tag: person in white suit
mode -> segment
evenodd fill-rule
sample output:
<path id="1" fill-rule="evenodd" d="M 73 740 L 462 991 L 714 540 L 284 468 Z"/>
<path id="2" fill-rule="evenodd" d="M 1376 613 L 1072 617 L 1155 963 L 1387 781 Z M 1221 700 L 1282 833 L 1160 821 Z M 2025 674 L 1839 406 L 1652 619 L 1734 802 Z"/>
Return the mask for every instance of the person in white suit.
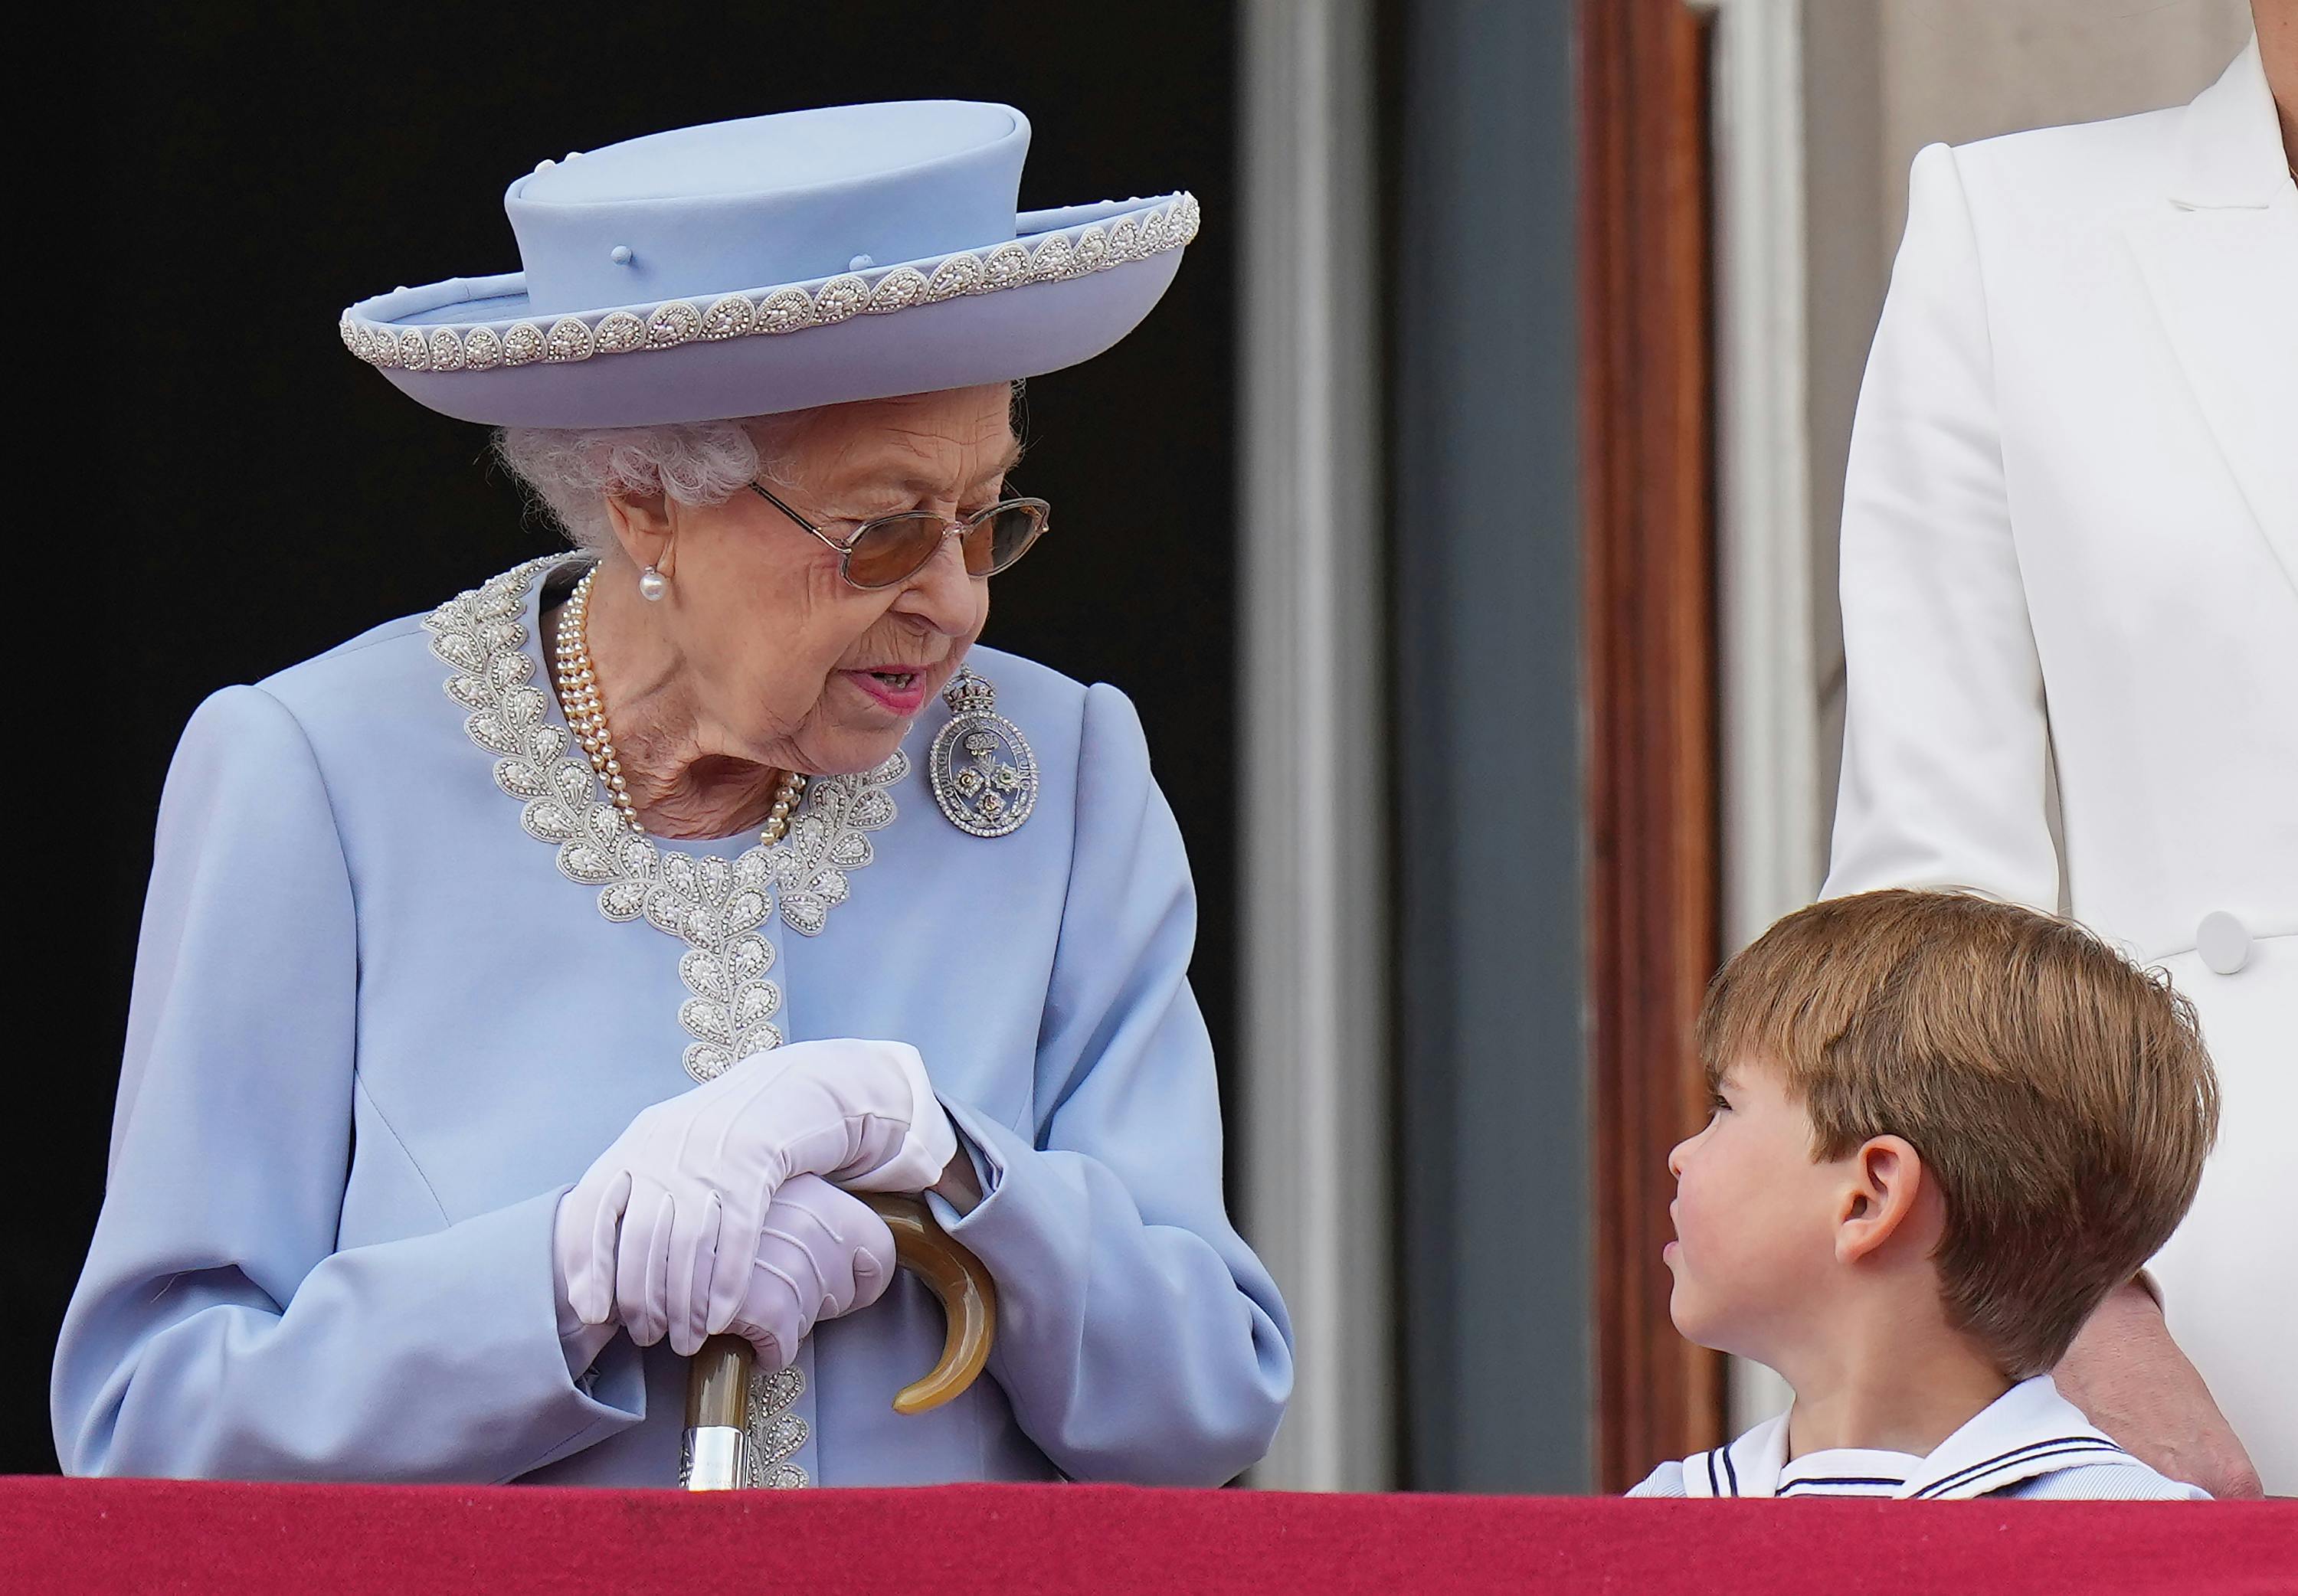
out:
<path id="1" fill-rule="evenodd" d="M 2298 0 L 2253 0 L 2258 35 L 2218 82 L 2186 107 L 1921 152 L 1912 168 L 1909 220 L 1859 401 L 1846 485 L 1841 570 L 1849 702 L 1827 897 L 1890 886 L 1963 886 L 2072 914 L 2167 973 L 2195 1006 L 2221 1079 L 2224 1130 L 2191 1213 L 2149 1273 L 2108 1300 L 2059 1369 L 2060 1384 L 2101 1426 L 2158 1468 L 2224 1495 L 2298 1493 L 2298 1386 L 2287 1352 L 2298 1317 L 2298 1247 L 2287 1180 L 2291 1129 L 2298 1127 Z"/>

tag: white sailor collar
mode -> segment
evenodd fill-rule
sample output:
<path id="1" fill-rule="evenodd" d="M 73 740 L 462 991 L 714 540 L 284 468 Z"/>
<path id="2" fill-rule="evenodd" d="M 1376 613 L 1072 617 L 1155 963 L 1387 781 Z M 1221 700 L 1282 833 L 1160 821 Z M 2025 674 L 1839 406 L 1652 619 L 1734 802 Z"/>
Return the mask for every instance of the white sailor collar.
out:
<path id="1" fill-rule="evenodd" d="M 2018 1383 L 1914 1464 L 1904 1483 L 1887 1494 L 1905 1500 L 1967 1499 L 1982 1496 L 2038 1476 L 2099 1463 L 2135 1461 L 2058 1393 L 2046 1374 Z M 1752 1428 L 1727 1445 L 1688 1458 L 1682 1463 L 1684 1490 L 1689 1497 L 1773 1497 L 1781 1493 L 1782 1475 L 1788 1472 L 1788 1415 L 1784 1413 Z M 1831 1493 L 1823 1477 L 1806 1476 L 1790 1481 L 1796 1495 L 1875 1494 L 1872 1487 Z"/>

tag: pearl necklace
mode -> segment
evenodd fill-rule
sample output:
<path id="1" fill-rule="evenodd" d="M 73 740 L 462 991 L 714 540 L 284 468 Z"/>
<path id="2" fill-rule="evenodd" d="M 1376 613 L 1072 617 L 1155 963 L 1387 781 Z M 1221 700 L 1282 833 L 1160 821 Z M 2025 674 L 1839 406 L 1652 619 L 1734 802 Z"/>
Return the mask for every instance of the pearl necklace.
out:
<path id="1" fill-rule="evenodd" d="M 630 797 L 598 688 L 596 673 L 587 643 L 587 610 L 597 566 L 593 566 L 576 583 L 566 600 L 557 627 L 556 674 L 563 711 L 623 822 L 633 833 L 645 833 Z M 784 773 L 768 818 L 760 832 L 762 843 L 770 847 L 782 839 L 807 779 L 795 771 Z"/>

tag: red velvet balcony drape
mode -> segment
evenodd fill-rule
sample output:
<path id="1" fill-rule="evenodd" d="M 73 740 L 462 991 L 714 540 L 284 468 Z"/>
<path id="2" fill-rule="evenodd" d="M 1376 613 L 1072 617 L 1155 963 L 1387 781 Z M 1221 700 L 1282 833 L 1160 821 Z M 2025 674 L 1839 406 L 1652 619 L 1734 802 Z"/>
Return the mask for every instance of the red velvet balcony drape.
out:
<path id="1" fill-rule="evenodd" d="M 525 1596 L 599 1591 L 931 1596 L 1048 1592 L 1181 1596 L 1385 1592 L 1840 1596 L 1856 1592 L 2089 1596 L 2142 1592 L 2255 1596 L 2298 1590 L 2298 1504 L 1703 1502 L 1142 1491 L 1104 1487 L 986 1487 L 716 1495 L 502 1487 L 343 1487 L 0 1478 L 0 1587 L 14 1596 L 94 1592 L 219 1592 L 238 1596 L 355 1596 L 466 1591 Z"/>

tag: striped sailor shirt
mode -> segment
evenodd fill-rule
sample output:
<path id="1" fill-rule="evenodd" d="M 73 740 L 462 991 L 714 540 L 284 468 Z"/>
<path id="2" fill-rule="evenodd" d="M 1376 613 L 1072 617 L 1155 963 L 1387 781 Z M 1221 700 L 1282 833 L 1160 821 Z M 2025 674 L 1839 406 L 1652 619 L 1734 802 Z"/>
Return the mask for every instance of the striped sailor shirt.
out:
<path id="1" fill-rule="evenodd" d="M 1941 1500 L 1984 1497 L 2032 1500 L 2209 1500 L 2205 1491 L 2163 1476 L 2116 1445 L 2060 1394 L 2048 1376 L 2038 1376 L 2016 1385 L 1924 1457 L 1882 1450 L 1834 1449 L 1787 1457 L 1788 1417 L 1785 1413 L 1757 1426 L 1727 1445 L 1657 1467 L 1630 1495 L 1657 1497 L 1873 1497 L 1908 1500 Z"/>

